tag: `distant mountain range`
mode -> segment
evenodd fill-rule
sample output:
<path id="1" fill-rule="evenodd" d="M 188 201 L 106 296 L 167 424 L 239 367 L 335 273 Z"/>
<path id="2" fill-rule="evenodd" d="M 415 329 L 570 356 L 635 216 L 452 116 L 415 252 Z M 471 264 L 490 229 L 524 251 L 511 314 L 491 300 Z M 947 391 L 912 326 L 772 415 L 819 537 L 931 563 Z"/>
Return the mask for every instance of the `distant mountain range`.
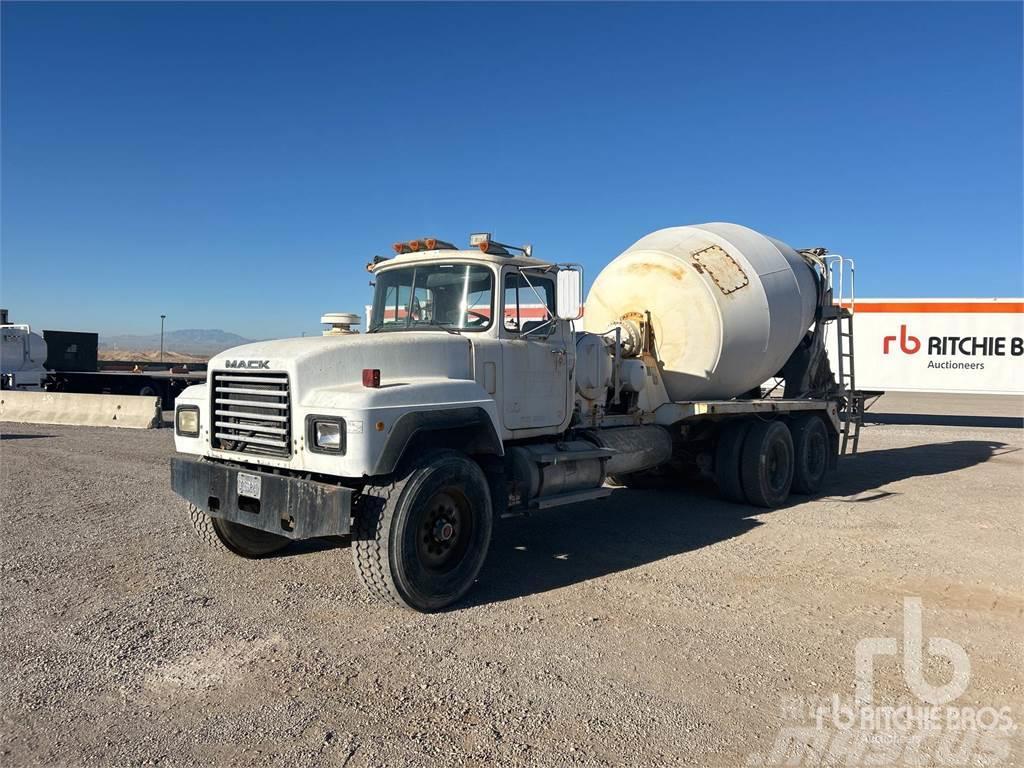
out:
<path id="1" fill-rule="evenodd" d="M 253 341 L 237 334 L 217 329 L 184 329 L 164 332 L 164 349 L 169 352 L 175 352 L 196 355 L 212 355 L 230 348 Z M 160 334 L 148 335 L 123 335 L 101 336 L 99 340 L 99 348 L 104 350 L 146 351 L 160 350 Z"/>

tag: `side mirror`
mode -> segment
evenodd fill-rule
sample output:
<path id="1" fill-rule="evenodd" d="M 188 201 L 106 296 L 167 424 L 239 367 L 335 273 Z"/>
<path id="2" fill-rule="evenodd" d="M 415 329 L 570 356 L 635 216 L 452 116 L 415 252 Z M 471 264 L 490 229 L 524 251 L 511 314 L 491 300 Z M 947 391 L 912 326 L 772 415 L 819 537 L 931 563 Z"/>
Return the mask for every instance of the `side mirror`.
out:
<path id="1" fill-rule="evenodd" d="M 556 294 L 556 314 L 559 319 L 568 320 L 577 320 L 583 316 L 583 278 L 582 267 L 578 265 L 559 265 L 559 270 L 557 274 Z"/>

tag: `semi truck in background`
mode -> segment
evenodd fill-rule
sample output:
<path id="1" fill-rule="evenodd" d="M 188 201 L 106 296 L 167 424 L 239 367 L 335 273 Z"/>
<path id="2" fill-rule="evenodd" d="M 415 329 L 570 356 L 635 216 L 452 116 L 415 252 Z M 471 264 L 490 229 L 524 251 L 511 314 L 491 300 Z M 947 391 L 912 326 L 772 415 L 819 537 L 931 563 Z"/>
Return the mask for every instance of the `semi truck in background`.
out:
<path id="1" fill-rule="evenodd" d="M 367 333 L 269 341 L 240 346 L 211 358 L 205 383 L 189 387 L 176 400 L 172 488 L 185 499 L 194 529 L 209 546 L 251 559 L 271 554 L 295 539 L 348 535 L 358 576 L 373 598 L 422 611 L 440 610 L 462 598 L 477 577 L 487 553 L 494 519 L 608 496 L 610 484 L 652 488 L 686 476 L 710 476 L 728 500 L 763 507 L 779 507 L 792 494 L 815 494 L 842 452 L 856 450 L 863 401 L 853 382 L 852 315 L 840 285 L 853 264 L 820 248 L 801 250 L 737 224 L 715 223 L 658 230 L 640 239 L 602 270 L 584 302 L 581 266 L 535 259 L 531 248 L 503 245 L 486 234 L 472 235 L 468 250 L 431 238 L 394 244 L 395 256 L 368 263 L 375 289 Z M 834 373 L 824 343 L 830 326 L 838 343 Z"/>
<path id="2" fill-rule="evenodd" d="M 2 309 L 0 313 L 0 332 L 2 339 L 0 350 L 0 389 L 9 390 L 152 396 L 160 397 L 163 409 L 172 409 L 175 397 L 188 386 L 205 380 L 205 372 L 168 369 L 153 370 L 148 366 L 137 365 L 128 370 L 102 370 L 98 355 L 98 334 L 89 332 L 44 330 L 39 334 L 26 324 L 9 323 L 8 310 Z"/>

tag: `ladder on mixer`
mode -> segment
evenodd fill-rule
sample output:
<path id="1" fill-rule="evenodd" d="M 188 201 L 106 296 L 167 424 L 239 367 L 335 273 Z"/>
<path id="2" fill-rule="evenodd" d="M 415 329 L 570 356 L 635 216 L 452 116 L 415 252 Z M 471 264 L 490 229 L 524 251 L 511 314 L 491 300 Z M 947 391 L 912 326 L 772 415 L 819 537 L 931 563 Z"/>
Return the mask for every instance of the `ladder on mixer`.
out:
<path id="1" fill-rule="evenodd" d="M 836 308 L 837 352 L 837 382 L 843 405 L 839 414 L 842 426 L 840 454 L 857 453 L 860 431 L 863 424 L 864 410 L 864 395 L 856 388 L 854 346 L 855 278 L 855 261 L 837 255 L 828 255 L 826 260 L 832 293 Z"/>

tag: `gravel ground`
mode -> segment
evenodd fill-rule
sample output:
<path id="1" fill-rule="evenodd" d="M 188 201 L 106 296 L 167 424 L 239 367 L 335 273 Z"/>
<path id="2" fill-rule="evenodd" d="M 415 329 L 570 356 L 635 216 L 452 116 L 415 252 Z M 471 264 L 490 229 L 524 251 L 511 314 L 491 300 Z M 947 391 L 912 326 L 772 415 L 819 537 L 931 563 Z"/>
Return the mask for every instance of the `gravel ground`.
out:
<path id="1" fill-rule="evenodd" d="M 1024 438 L 1020 429 L 891 422 L 864 430 L 860 455 L 844 460 L 825 497 L 767 513 L 717 501 L 707 489 L 679 492 L 617 490 L 606 500 L 500 523 L 478 586 L 463 607 L 432 617 L 369 604 L 358 587 L 344 542 L 310 542 L 260 563 L 223 557 L 202 549 L 168 483 L 172 433 L 2 424 L 2 765 L 750 765 L 779 763 L 776 738 L 794 719 L 794 704 L 853 692 L 854 648 L 862 637 L 902 637 L 904 596 L 922 598 L 925 637 L 942 636 L 962 645 L 970 657 L 970 684 L 956 706 L 1009 706 L 1015 720 L 1024 719 L 1022 525 Z M 915 703 L 896 658 L 875 665 L 875 700 Z M 1024 751 L 1019 731 L 1002 743 L 999 764 L 1018 764 Z M 925 674 L 937 686 L 950 678 L 948 664 L 926 652 Z"/>

